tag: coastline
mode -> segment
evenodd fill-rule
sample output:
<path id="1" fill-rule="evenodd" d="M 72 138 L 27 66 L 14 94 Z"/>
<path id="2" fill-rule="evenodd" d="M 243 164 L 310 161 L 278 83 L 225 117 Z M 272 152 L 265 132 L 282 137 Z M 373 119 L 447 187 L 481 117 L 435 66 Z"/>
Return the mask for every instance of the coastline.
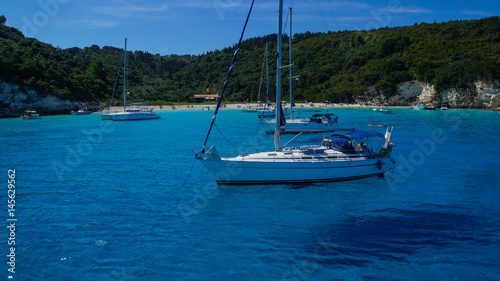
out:
<path id="1" fill-rule="evenodd" d="M 327 106 L 323 103 L 313 103 L 312 106 L 308 104 L 302 103 L 297 103 L 295 107 L 297 109 L 323 109 L 346 108 L 411 108 L 411 106 L 380 106 L 368 105 L 346 104 L 331 104 Z M 185 104 L 187 105 L 163 106 L 144 106 L 144 108 L 150 108 L 156 111 L 186 110 L 215 110 L 217 104 Z M 256 103 L 238 103 L 236 104 L 221 104 L 220 110 L 227 109 L 241 109 L 249 107 L 255 108 L 259 105 Z M 108 108 L 112 112 L 116 112 L 123 111 L 123 106 L 115 106 Z M 98 113 L 106 112 L 109 110 L 104 108 L 103 110 L 95 112 Z M 285 105 L 285 109 L 288 105 Z"/>
<path id="2" fill-rule="evenodd" d="M 329 110 L 341 108 L 363 109 L 361 108 L 370 109 L 380 108 L 395 109 L 399 108 L 402 109 L 411 109 L 413 106 L 384 106 L 368 105 L 350 104 L 334 103 L 327 105 L 323 103 L 314 103 L 310 104 L 302 103 L 297 103 L 294 108 L 298 111 L 303 110 Z M 172 106 L 168 105 L 164 106 L 145 106 L 142 108 L 150 108 L 157 112 L 169 111 L 178 110 L 176 111 L 197 110 L 215 110 L 217 104 L 184 104 L 182 105 L 178 105 Z M 221 104 L 220 110 L 228 109 L 229 110 L 238 110 L 250 107 L 256 108 L 259 105 L 256 103 L 236 103 L 232 104 Z M 109 108 L 109 112 L 115 113 L 116 112 L 123 112 L 123 106 L 114 106 Z M 40 117 L 46 116 L 67 115 L 71 115 L 71 112 L 64 112 L 60 111 L 54 114 L 41 114 Z M 92 111 L 96 114 L 100 114 L 108 112 L 108 108 L 104 108 L 100 110 Z M 485 108 L 481 109 L 475 109 L 477 110 L 496 111 L 500 111 L 500 108 Z M 20 118 L 17 114 L 16 116 L 1 116 L 0 119 L 9 118 Z M 283 107 L 288 108 L 290 104 L 288 104 Z M 460 109 L 469 109 L 467 108 L 457 108 Z"/>

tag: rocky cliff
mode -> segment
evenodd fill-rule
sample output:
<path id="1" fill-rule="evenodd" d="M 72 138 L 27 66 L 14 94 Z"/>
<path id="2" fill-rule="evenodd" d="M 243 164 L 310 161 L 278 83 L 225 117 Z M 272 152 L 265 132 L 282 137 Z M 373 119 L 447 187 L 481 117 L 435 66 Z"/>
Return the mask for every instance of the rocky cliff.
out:
<path id="1" fill-rule="evenodd" d="M 477 81 L 469 85 L 469 88 L 463 89 L 448 89 L 438 93 L 432 84 L 416 81 L 410 81 L 399 84 L 397 88 L 399 93 L 389 98 L 382 92 L 372 88 L 365 92 L 364 97 L 358 99 L 357 102 L 368 101 L 375 103 L 384 102 L 389 105 L 402 106 L 408 106 L 417 101 L 425 103 L 438 104 L 446 103 L 452 108 L 470 108 L 483 109 L 498 108 L 500 105 L 500 81 L 496 80 L 490 84 L 483 81 Z M 74 101 L 62 100 L 52 95 L 48 95 L 44 96 L 33 90 L 14 85 L 0 80 L 0 118 L 11 117 L 18 117 L 23 113 L 25 109 L 33 109 L 37 111 L 42 115 L 47 115 L 68 114 L 73 110 L 77 110 L 82 107 L 88 107 L 88 110 L 97 111 L 103 108 L 103 104 L 94 104 Z"/>
<path id="2" fill-rule="evenodd" d="M 423 102 L 425 104 L 441 104 L 446 103 L 452 108 L 473 108 L 478 109 L 495 108 L 500 106 L 500 81 L 496 80 L 491 83 L 487 83 L 483 81 L 477 81 L 468 85 L 468 88 L 448 89 L 438 93 L 433 84 L 416 81 L 411 81 L 400 83 L 397 88 L 398 93 L 391 97 L 387 98 L 383 93 L 372 88 L 365 92 L 364 99 L 375 103 L 385 101 L 388 105 L 407 106 L 417 101 Z"/>
<path id="3" fill-rule="evenodd" d="M 89 108 L 89 110 L 95 111 L 100 109 L 100 105 L 83 103 L 74 101 L 62 100 L 52 95 L 48 95 L 44 96 L 33 90 L 14 85 L 1 80 L 0 81 L 0 118 L 13 117 L 18 117 L 23 113 L 25 109 L 34 109 L 41 115 L 49 115 L 68 114 L 72 111 L 85 106 Z"/>

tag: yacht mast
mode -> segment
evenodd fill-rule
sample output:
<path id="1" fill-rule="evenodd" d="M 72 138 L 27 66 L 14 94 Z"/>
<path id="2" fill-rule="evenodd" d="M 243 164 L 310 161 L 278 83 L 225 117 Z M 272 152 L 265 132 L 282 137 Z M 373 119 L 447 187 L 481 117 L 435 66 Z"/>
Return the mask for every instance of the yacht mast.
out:
<path id="1" fill-rule="evenodd" d="M 277 59 L 277 70 L 276 103 L 276 111 L 275 132 L 274 137 L 275 151 L 279 151 L 280 147 L 280 128 L 281 120 L 280 122 L 281 108 L 281 70 L 282 62 L 281 58 L 282 48 L 282 21 L 283 5 L 283 1 L 279 0 L 279 9 L 278 30 Z"/>
<path id="2" fill-rule="evenodd" d="M 126 79 L 127 81 L 126 72 L 126 64 L 127 52 L 126 54 L 127 46 L 127 38 L 125 38 L 124 56 L 124 84 L 123 88 L 124 106 L 124 113 L 126 110 Z"/>
<path id="3" fill-rule="evenodd" d="M 293 94 L 292 90 L 293 88 L 292 84 L 293 78 L 292 79 L 293 74 L 292 69 L 293 62 L 292 55 L 292 7 L 289 7 L 290 23 L 289 42 L 289 59 L 290 71 L 289 69 L 290 75 L 289 79 L 290 97 L 290 119 L 293 119 L 293 113 L 292 111 L 293 107 L 292 102 L 293 104 Z"/>
<path id="4" fill-rule="evenodd" d="M 266 93 L 269 93 L 269 78 L 268 61 L 268 41 L 266 41 Z M 269 103 L 269 100 L 267 95 L 266 98 L 266 107 Z"/>

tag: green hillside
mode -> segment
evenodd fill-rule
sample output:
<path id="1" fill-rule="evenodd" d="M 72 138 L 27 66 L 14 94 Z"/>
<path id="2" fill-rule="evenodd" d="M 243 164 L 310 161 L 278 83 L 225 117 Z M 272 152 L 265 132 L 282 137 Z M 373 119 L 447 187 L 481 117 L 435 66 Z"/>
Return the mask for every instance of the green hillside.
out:
<path id="1" fill-rule="evenodd" d="M 388 96 L 395 94 L 397 83 L 413 80 L 433 83 L 438 91 L 453 87 L 467 88 L 468 84 L 477 80 L 491 81 L 500 78 L 500 16 L 470 21 L 456 21 L 438 24 L 417 24 L 408 27 L 382 28 L 377 30 L 295 34 L 293 43 L 294 61 L 294 75 L 300 75 L 300 80 L 294 82 L 295 100 L 322 101 L 352 101 L 354 97 L 362 95 L 369 89 L 381 92 Z M 84 101 L 109 101 L 122 58 L 122 50 L 117 48 L 93 46 L 85 48 L 60 49 L 32 38 L 26 38 L 19 30 L 6 26 L 6 19 L 2 15 L 0 22 L 0 79 L 15 84 L 34 89 L 43 95 L 52 94 L 64 99 Z M 194 94 L 219 94 L 235 49 L 234 45 L 222 50 L 215 50 L 199 56 L 185 55 L 160 56 L 140 51 L 128 52 L 129 84 L 132 99 L 138 101 L 147 99 L 153 102 L 189 102 Z M 256 101 L 264 56 L 265 42 L 269 41 L 269 66 L 271 74 L 275 60 L 276 34 L 244 40 L 227 92 L 227 101 Z M 288 91 L 288 71 L 283 71 L 283 86 L 285 98 Z M 283 60 L 288 64 L 288 43 L 285 37 Z M 121 81 L 117 89 L 119 94 L 122 90 Z"/>

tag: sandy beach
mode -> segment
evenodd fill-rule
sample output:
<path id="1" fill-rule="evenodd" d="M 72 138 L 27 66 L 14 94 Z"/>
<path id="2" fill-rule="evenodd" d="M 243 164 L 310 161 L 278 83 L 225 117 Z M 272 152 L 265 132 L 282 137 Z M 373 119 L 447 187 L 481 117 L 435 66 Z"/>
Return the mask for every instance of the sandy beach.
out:
<path id="1" fill-rule="evenodd" d="M 327 105 L 323 103 L 313 103 L 312 105 L 304 103 L 297 103 L 295 108 L 300 109 L 321 109 L 344 108 L 373 108 L 388 107 L 386 106 L 382 106 L 350 104 L 342 104 L 338 103 L 332 104 Z M 217 104 L 191 104 L 189 105 L 163 106 L 146 106 L 140 108 L 151 108 L 156 111 L 183 110 L 215 110 Z M 220 109 L 241 109 L 251 107 L 255 108 L 259 105 L 256 103 L 242 103 L 238 104 L 222 104 Z M 116 106 L 110 108 L 110 112 L 118 112 L 123 110 L 123 106 Z M 390 106 L 390 108 L 410 108 L 410 106 Z M 100 112 L 108 111 L 106 109 Z M 289 107 L 289 105 L 285 105 L 285 107 Z"/>

